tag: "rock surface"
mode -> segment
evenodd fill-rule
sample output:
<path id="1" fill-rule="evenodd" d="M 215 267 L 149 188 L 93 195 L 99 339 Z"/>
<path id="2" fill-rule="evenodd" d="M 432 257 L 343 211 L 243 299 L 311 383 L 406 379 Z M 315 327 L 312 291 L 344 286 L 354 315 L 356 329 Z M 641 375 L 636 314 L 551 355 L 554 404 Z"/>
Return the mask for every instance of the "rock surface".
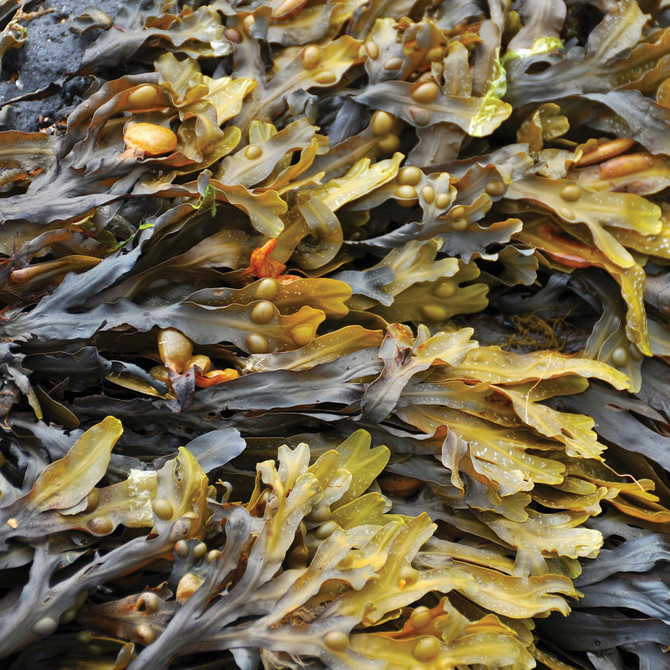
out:
<path id="1" fill-rule="evenodd" d="M 14 129 L 29 132 L 45 128 L 66 117 L 70 107 L 78 102 L 90 83 L 88 77 L 69 75 L 78 69 L 84 51 L 100 31 L 94 30 L 81 34 L 73 30 L 72 21 L 88 7 L 79 0 L 46 0 L 40 3 L 28 3 L 25 7 L 25 17 L 16 21 L 26 30 L 26 40 L 21 47 L 8 49 L 2 58 L 0 78 L 0 130 Z M 124 4 L 122 0 L 100 0 L 95 3 L 95 7 L 113 17 Z M 11 11 L 2 20 L 0 27 L 5 28 L 14 15 Z"/>

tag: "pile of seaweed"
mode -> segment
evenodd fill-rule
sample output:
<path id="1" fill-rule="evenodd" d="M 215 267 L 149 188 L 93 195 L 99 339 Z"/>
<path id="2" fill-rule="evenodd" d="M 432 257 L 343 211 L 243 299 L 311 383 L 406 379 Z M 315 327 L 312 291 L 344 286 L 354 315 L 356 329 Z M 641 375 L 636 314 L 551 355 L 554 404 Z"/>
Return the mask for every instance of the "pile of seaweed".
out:
<path id="1" fill-rule="evenodd" d="M 625 670 L 670 668 L 670 576 L 670 202 L 670 33 L 665 2 L 622 0 L 212 0 L 129 0 L 113 17 L 94 7 L 59 19 L 62 32 L 86 48 L 74 67 L 43 88 L 7 101 L 0 118 L 6 126 L 25 102 L 68 93 L 70 103 L 37 131 L 0 131 L 0 646 L 3 667 L 78 669 L 237 668 L 439 670 L 478 668 Z M 30 43 L 30 26 L 52 10 L 51 5 L 1 1 L 0 56 L 11 64 Z"/>

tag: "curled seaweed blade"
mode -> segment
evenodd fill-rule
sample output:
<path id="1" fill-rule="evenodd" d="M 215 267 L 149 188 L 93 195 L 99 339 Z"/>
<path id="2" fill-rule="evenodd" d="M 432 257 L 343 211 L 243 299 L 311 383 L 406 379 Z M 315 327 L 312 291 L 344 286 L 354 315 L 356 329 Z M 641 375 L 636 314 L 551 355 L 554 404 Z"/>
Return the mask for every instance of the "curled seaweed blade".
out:
<path id="1" fill-rule="evenodd" d="M 230 185 L 222 184 L 213 179 L 211 183 L 217 194 L 222 200 L 231 204 L 245 212 L 248 216 L 254 228 L 263 235 L 273 238 L 280 234 L 284 227 L 281 217 L 287 212 L 288 206 L 276 191 L 270 190 L 262 191 L 250 190 L 240 184 Z"/>
<path id="2" fill-rule="evenodd" d="M 424 127 L 439 123 L 453 123 L 473 137 L 481 137 L 491 134 L 510 116 L 512 109 L 508 104 L 495 97 L 462 97 L 439 93 L 431 103 L 417 104 L 412 98 L 413 90 L 417 87 L 408 82 L 396 81 L 388 81 L 368 87 L 364 93 L 357 95 L 354 99 L 371 107 L 392 114 L 417 127 Z"/>
<path id="3" fill-rule="evenodd" d="M 638 346 L 629 340 L 626 330 L 626 306 L 617 293 L 616 285 L 601 278 L 592 277 L 583 279 L 600 299 L 603 305 L 603 311 L 602 315 L 595 324 L 584 349 L 584 356 L 606 362 L 624 371 L 630 377 L 630 387 L 632 392 L 639 392 L 642 382 L 642 364 L 644 357 Z"/>
<path id="4" fill-rule="evenodd" d="M 563 413 L 540 403 L 531 401 L 525 393 L 519 393 L 511 387 L 500 388 L 500 393 L 511 400 L 517 415 L 527 424 L 541 434 L 564 443 L 566 447 L 566 453 L 570 456 L 579 456 L 585 458 L 599 458 L 604 449 L 603 445 L 599 443 L 597 435 L 593 429 L 594 421 L 589 417 L 583 415 Z"/>
<path id="5" fill-rule="evenodd" d="M 473 333 L 472 329 L 463 329 L 454 333 L 440 333 L 429 338 L 427 328 L 419 325 L 417 337 L 412 341 L 411 331 L 405 326 L 393 323 L 388 330 L 385 342 L 380 349 L 380 357 L 384 362 L 384 369 L 379 377 L 368 386 L 361 403 L 362 415 L 370 421 L 379 421 L 385 418 L 395 407 L 404 388 L 415 375 L 426 370 L 433 365 L 440 364 L 456 366 L 463 362 L 468 351 L 476 347 L 477 343 L 469 341 Z"/>
<path id="6" fill-rule="evenodd" d="M 292 155 L 295 151 L 308 149 L 315 140 L 317 147 L 321 146 L 316 134 L 316 128 L 308 120 L 303 118 L 290 124 L 264 141 L 253 141 L 246 147 L 235 154 L 224 159 L 216 176 L 218 180 L 227 185 L 238 184 L 248 187 L 256 185 L 268 178 L 282 163 L 290 162 Z M 290 175 L 290 179 L 296 177 L 300 174 L 300 170 L 293 170 Z M 299 169 L 307 169 L 308 165 L 301 165 Z M 279 186 L 275 179 L 274 187 Z"/>
<path id="7" fill-rule="evenodd" d="M 448 456 L 449 448 L 459 446 L 469 458 L 473 472 L 495 484 L 496 492 L 503 498 L 533 489 L 536 483 L 556 485 L 562 482 L 566 466 L 555 460 L 539 455 L 533 451 L 543 451 L 547 444 L 523 429 L 511 430 L 482 419 L 455 411 L 433 406 L 420 404 L 400 407 L 397 413 L 403 420 L 428 434 L 434 434 L 444 425 L 449 431 L 450 441 L 445 444 L 444 455 L 445 465 L 449 464 Z M 513 510 L 510 514 L 521 521 L 526 519 L 526 511 Z M 467 471 L 468 465 L 465 461 L 461 467 Z"/>
<path id="8" fill-rule="evenodd" d="M 519 53 L 512 51 L 513 55 L 505 60 L 509 76 L 509 87 L 506 99 L 514 105 L 545 101 L 576 94 L 602 90 L 638 81 L 646 71 L 651 70 L 657 65 L 659 58 L 668 53 L 667 40 L 661 39 L 655 48 L 650 48 L 641 40 L 643 29 L 648 19 L 634 0 L 627 0 L 615 4 L 609 8 L 598 25 L 589 33 L 586 47 L 574 45 L 558 57 L 545 59 L 549 66 L 538 72 L 531 72 L 529 67 L 533 60 L 532 56 L 550 52 L 562 44 L 553 36 L 543 36 L 535 41 L 528 51 Z"/>
<path id="9" fill-rule="evenodd" d="M 382 619 L 387 612 L 395 610 L 416 600 L 430 589 L 416 583 L 416 579 L 412 582 L 403 579 L 403 585 L 399 585 L 400 571 L 410 566 L 413 559 L 420 548 L 432 534 L 435 528 L 427 515 L 422 514 L 403 527 L 399 528 L 389 543 L 387 557 L 382 569 L 377 572 L 378 578 L 370 582 L 359 592 L 352 592 L 345 594 L 335 601 L 327 611 L 330 616 L 356 616 L 369 626 Z M 459 575 L 455 572 L 448 590 L 458 581 Z"/>
<path id="10" fill-rule="evenodd" d="M 298 207 L 291 210 L 288 215 L 289 222 L 282 234 L 278 236 L 276 258 L 286 260 L 292 255 L 299 265 L 308 270 L 319 268 L 333 260 L 340 249 L 343 239 L 342 227 L 335 213 L 344 205 L 359 198 L 391 181 L 397 175 L 403 156 L 397 152 L 392 158 L 371 163 L 370 158 L 364 158 L 358 161 L 341 177 L 328 180 L 323 184 L 306 190 L 297 201 Z M 317 238 L 318 243 L 305 244 L 305 238 Z"/>
<path id="11" fill-rule="evenodd" d="M 528 381 L 542 381 L 566 375 L 579 375 L 583 377 L 600 379 L 609 383 L 619 390 L 627 388 L 628 380 L 625 374 L 608 365 L 595 361 L 549 352 L 534 352 L 526 354 L 518 354 L 504 351 L 498 347 L 479 347 L 468 353 L 463 363 L 448 372 L 453 378 L 474 379 L 491 382 L 495 384 L 512 384 Z"/>
<path id="12" fill-rule="evenodd" d="M 569 119 L 561 113 L 561 109 L 556 103 L 546 103 L 539 106 L 537 110 L 522 123 L 517 133 L 517 141 L 522 142 L 528 142 L 530 152 L 540 152 L 544 146 L 545 142 L 553 140 L 564 135 L 569 129 Z"/>
<path id="13" fill-rule="evenodd" d="M 645 236 L 658 234 L 662 228 L 660 207 L 635 194 L 627 194 L 595 192 L 580 188 L 576 201 L 570 191 L 570 201 L 566 200 L 567 187 L 575 188 L 570 180 L 549 180 L 539 177 L 527 177 L 523 180 L 515 182 L 507 189 L 506 197 L 512 199 L 524 199 L 548 208 L 556 214 L 566 224 L 582 223 L 587 226 L 597 248 L 605 254 L 609 260 L 623 269 L 632 267 L 635 262 L 633 258 L 609 231 L 609 227 L 628 229 Z"/>
<path id="14" fill-rule="evenodd" d="M 211 105 L 216 113 L 216 124 L 220 126 L 238 113 L 242 107 L 244 98 L 255 89 L 256 84 L 254 80 L 244 77 L 235 78 L 225 77 L 215 79 L 201 74 L 198 62 L 191 59 L 180 61 L 168 53 L 160 57 L 154 64 L 163 88 L 168 91 L 174 104 L 184 118 L 189 113 L 197 113 L 202 107 Z"/>
<path id="15" fill-rule="evenodd" d="M 408 242 L 402 246 L 392 250 L 377 264 L 366 270 L 365 274 L 371 278 L 375 274 L 382 277 L 384 272 L 392 280 L 382 286 L 378 302 L 387 306 L 391 305 L 395 296 L 416 283 L 433 282 L 439 279 L 453 276 L 458 272 L 459 266 L 457 259 L 449 258 L 435 259 L 442 244 L 438 238 L 434 238 L 425 242 L 416 241 Z M 359 309 L 369 307 L 372 303 L 368 300 L 359 299 L 352 303 Z M 343 278 L 354 280 L 356 276 L 353 271 L 345 272 Z"/>
<path id="16" fill-rule="evenodd" d="M 274 354 L 257 354 L 249 356 L 246 360 L 245 366 L 249 371 L 307 369 L 317 365 L 334 360 L 349 353 L 369 348 L 378 348 L 384 338 L 381 330 L 369 330 L 356 325 L 351 325 L 317 337 L 312 342 L 301 348 L 293 351 Z"/>
<path id="17" fill-rule="evenodd" d="M 374 306 L 369 309 L 389 322 L 408 320 L 420 323 L 440 324 L 457 314 L 466 314 L 479 311 L 487 305 L 488 286 L 482 282 L 472 283 L 461 286 L 461 282 L 469 282 L 478 277 L 480 272 L 475 262 L 466 265 L 459 260 L 459 270 L 452 277 L 441 277 L 433 281 L 414 284 L 395 296 L 391 306 Z"/>
<path id="18" fill-rule="evenodd" d="M 153 501 L 152 506 L 154 517 L 154 526 L 157 532 L 161 533 L 168 529 L 177 519 L 186 518 L 203 522 L 205 514 L 208 479 L 195 457 L 186 449 L 181 447 L 177 457 L 167 462 L 157 473 L 156 497 Z"/>
<path id="19" fill-rule="evenodd" d="M 106 472 L 112 448 L 122 433 L 121 423 L 113 417 L 107 417 L 104 421 L 90 429 L 79 439 L 64 458 L 51 464 L 39 477 L 26 497 L 30 504 L 39 510 L 62 509 L 72 507 L 78 503 L 87 495 Z"/>
<path id="20" fill-rule="evenodd" d="M 233 45 L 224 35 L 224 27 L 221 22 L 219 13 L 209 7 L 201 7 L 194 11 L 189 8 L 184 9 L 179 15 L 168 12 L 169 3 L 165 5 L 162 12 L 151 3 L 132 2 L 124 7 L 116 18 L 114 28 L 105 31 L 89 46 L 84 54 L 82 68 L 97 68 L 103 65 L 109 66 L 132 56 L 147 43 L 159 44 L 164 48 L 196 58 L 201 57 L 218 57 L 232 53 Z M 112 24 L 111 18 L 105 27 L 110 28 Z"/>
<path id="21" fill-rule="evenodd" d="M 264 86 L 260 86 L 251 96 L 250 104 L 235 118 L 234 123 L 245 131 L 254 120 L 269 121 L 285 111 L 287 104 L 287 96 L 292 90 L 330 87 L 338 83 L 345 74 L 359 59 L 360 42 L 344 34 L 335 40 L 329 42 L 319 50 L 319 57 L 314 67 L 307 67 L 301 53 L 297 53 L 267 80 Z"/>
<path id="22" fill-rule="evenodd" d="M 367 158 L 358 161 L 341 177 L 329 180 L 309 194 L 313 197 L 318 198 L 334 211 L 351 201 L 357 199 L 392 180 L 398 174 L 400 162 L 404 159 L 401 153 L 395 153 L 392 158 L 379 161 L 373 163 Z"/>
<path id="23" fill-rule="evenodd" d="M 340 457 L 340 467 L 353 474 L 348 489 L 338 501 L 337 508 L 357 499 L 373 482 L 377 476 L 381 473 L 389 459 L 390 451 L 387 447 L 381 445 L 370 449 L 371 439 L 369 434 L 362 430 L 358 430 L 337 446 L 337 452 Z"/>
<path id="24" fill-rule="evenodd" d="M 357 634 L 351 636 L 351 646 L 353 651 L 373 660 L 381 660 L 388 667 L 408 668 L 419 659 L 422 668 L 443 668 L 451 670 L 463 665 L 482 664 L 490 668 L 503 668 L 511 666 L 526 670 L 535 667 L 535 661 L 520 642 L 507 632 L 494 633 L 471 633 L 446 644 L 433 635 L 418 635 L 409 639 L 391 639 L 383 634 Z"/>
<path id="25" fill-rule="evenodd" d="M 488 522 L 490 527 L 506 542 L 520 550 L 517 564 L 521 567 L 526 560 L 531 565 L 541 556 L 564 556 L 570 558 L 585 557 L 596 558 L 603 542 L 602 534 L 596 530 L 580 527 L 587 516 L 586 512 L 577 512 L 545 515 L 537 512 L 531 512 L 528 519 L 522 524 L 506 519 L 499 518 Z"/>

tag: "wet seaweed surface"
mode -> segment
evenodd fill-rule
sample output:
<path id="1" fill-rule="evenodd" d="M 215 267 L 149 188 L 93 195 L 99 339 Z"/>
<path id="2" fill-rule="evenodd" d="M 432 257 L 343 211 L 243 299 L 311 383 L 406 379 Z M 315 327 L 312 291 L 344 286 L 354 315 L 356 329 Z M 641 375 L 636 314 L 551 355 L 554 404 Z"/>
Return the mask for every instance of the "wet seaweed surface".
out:
<path id="1" fill-rule="evenodd" d="M 670 126 L 670 25 L 666 3 L 628 0 L 332 0 L 186 1 L 0 2 L 0 663 L 7 668 L 101 669 L 451 669 L 650 670 L 670 668 L 670 538 Z"/>

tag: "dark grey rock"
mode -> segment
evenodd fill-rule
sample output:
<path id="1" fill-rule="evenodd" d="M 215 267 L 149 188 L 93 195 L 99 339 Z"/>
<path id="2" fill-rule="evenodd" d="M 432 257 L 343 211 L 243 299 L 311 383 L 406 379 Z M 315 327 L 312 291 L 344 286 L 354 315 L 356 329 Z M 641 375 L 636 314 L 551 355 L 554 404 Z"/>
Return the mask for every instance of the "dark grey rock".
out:
<path id="1" fill-rule="evenodd" d="M 88 5 L 80 0 L 47 0 L 30 5 L 25 11 L 37 11 L 41 8 L 51 11 L 21 22 L 27 30 L 27 40 L 20 49 L 9 49 L 2 58 L 2 73 L 0 79 L 0 130 L 14 129 L 29 132 L 48 127 L 65 117 L 70 107 L 79 102 L 90 83 L 90 77 L 76 75 L 85 49 L 98 34 L 100 30 L 92 30 L 82 34 L 71 30 L 71 20 L 83 12 Z M 94 5 L 113 18 L 123 5 L 123 0 L 97 0 Z"/>

